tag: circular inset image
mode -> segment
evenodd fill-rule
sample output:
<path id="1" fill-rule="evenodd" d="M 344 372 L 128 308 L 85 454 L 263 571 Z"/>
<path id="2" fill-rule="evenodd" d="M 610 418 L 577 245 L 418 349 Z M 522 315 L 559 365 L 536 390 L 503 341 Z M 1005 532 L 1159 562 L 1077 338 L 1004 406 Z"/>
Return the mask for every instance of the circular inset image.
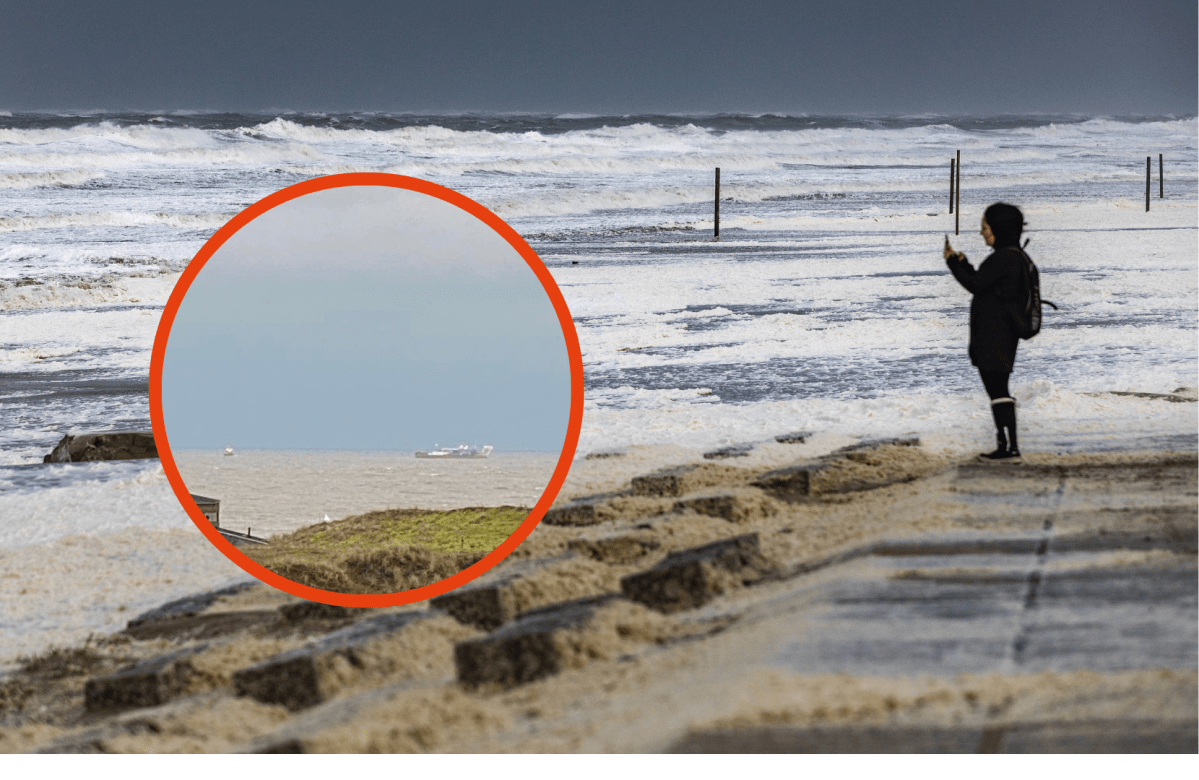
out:
<path id="1" fill-rule="evenodd" d="M 156 337 L 150 374 L 150 407 L 155 438 L 168 480 L 193 521 L 224 554 L 257 579 L 299 597 L 341 606 L 374 607 L 409 603 L 440 595 L 481 575 L 514 550 L 538 523 L 562 486 L 577 444 L 582 414 L 582 361 L 570 314 L 552 278 L 534 252 L 513 230 L 484 207 L 446 188 L 409 177 L 361 172 L 314 179 L 277 192 L 238 214 L 208 241 L 182 275 L 166 306 Z"/>

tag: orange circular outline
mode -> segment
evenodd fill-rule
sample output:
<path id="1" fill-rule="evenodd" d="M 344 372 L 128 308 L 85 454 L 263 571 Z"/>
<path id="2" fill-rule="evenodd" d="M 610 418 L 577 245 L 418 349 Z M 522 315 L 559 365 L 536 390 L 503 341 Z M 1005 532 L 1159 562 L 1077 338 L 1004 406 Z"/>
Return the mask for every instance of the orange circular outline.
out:
<path id="1" fill-rule="evenodd" d="M 304 599 L 348 607 L 383 607 L 412 603 L 435 597 L 465 584 L 484 574 L 511 553 L 538 524 L 559 492 L 569 470 L 580 435 L 583 406 L 583 375 L 581 351 L 570 312 L 548 269 L 520 235 L 488 209 L 457 192 L 431 182 L 395 174 L 364 172 L 317 177 L 282 189 L 249 206 L 220 228 L 202 247 L 184 271 L 167 301 L 156 334 L 151 357 L 149 399 L 152 428 L 161 463 L 173 490 L 193 522 L 208 539 L 236 565 L 264 583 Z M 308 193 L 348 186 L 384 186 L 424 193 L 460 208 L 487 224 L 513 247 L 535 273 L 554 306 L 566 342 L 571 376 L 570 410 L 564 447 L 549 483 L 529 515 L 507 539 L 476 564 L 448 578 L 426 586 L 390 594 L 348 594 L 322 590 L 291 581 L 257 564 L 220 535 L 192 500 L 171 453 L 162 415 L 162 372 L 167 342 L 178 308 L 195 277 L 217 249 L 249 222 L 275 207 Z"/>

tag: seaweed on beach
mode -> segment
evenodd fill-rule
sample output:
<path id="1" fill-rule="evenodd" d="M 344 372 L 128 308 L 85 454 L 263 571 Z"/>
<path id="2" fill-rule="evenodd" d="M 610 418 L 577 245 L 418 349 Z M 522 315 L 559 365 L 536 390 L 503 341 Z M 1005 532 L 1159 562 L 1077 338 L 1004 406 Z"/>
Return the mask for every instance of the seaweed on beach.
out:
<path id="1" fill-rule="evenodd" d="M 100 646 L 105 640 L 90 636 L 81 647 L 65 648 L 52 646 L 45 651 L 35 656 L 23 656 L 17 660 L 22 664 L 21 670 L 24 674 L 47 680 L 55 680 L 91 674 L 98 670 L 119 664 L 129 660 L 123 656 L 112 656 L 101 651 Z"/>
<path id="2" fill-rule="evenodd" d="M 124 653 L 105 653 L 103 645 L 123 644 L 123 640 L 91 635 L 80 647 L 51 646 L 37 655 L 17 657 L 20 673 L 0 682 L 0 715 L 25 711 L 33 701 L 43 703 L 43 710 L 53 702 L 56 709 L 64 698 L 70 698 L 66 691 L 77 685 L 76 679 L 110 671 L 128 662 L 130 658 Z"/>

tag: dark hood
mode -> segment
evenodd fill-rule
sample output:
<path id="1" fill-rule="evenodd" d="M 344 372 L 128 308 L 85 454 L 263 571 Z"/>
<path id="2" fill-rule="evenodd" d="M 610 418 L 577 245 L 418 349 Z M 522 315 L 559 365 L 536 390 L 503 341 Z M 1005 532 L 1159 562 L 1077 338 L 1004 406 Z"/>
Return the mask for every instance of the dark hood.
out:
<path id="1" fill-rule="evenodd" d="M 997 249 L 1010 246 L 1019 246 L 1024 224 L 1023 215 L 1017 207 L 1004 203 L 996 203 L 986 209 L 984 217 L 995 238 L 993 248 Z"/>

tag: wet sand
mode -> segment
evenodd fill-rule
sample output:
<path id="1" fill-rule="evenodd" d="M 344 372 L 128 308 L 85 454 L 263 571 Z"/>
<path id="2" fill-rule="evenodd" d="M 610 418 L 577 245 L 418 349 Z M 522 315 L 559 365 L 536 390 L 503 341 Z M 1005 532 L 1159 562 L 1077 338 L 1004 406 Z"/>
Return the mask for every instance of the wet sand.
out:
<path id="1" fill-rule="evenodd" d="M 0 750 L 67 752 L 251 751 L 556 752 L 1194 752 L 1196 748 L 1196 453 L 1122 452 L 1028 455 L 1022 465 L 983 465 L 907 438 L 828 452 L 828 442 L 768 442 L 738 454 L 641 447 L 578 460 L 555 507 L 512 557 L 472 585 L 415 607 L 362 611 L 312 605 L 256 584 L 208 594 L 138 618 L 123 632 L 37 659 L 6 679 L 0 694 Z"/>

